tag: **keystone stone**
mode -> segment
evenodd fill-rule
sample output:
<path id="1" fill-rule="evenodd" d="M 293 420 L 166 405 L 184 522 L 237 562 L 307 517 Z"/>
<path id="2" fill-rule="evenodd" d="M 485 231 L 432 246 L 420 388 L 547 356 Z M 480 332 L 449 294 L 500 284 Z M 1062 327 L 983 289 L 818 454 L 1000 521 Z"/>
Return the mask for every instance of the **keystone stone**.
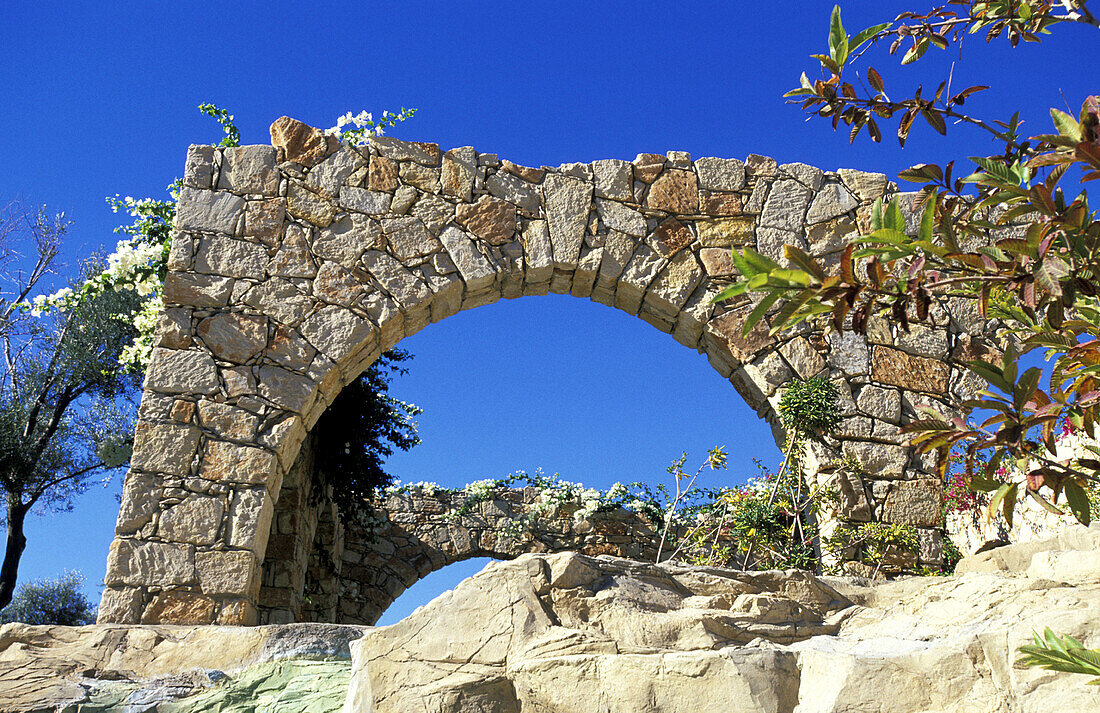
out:
<path id="1" fill-rule="evenodd" d="M 592 203 L 593 189 L 591 185 L 579 179 L 552 173 L 547 175 L 543 185 L 544 201 L 556 269 L 571 270 L 575 267 L 579 254 Z"/>

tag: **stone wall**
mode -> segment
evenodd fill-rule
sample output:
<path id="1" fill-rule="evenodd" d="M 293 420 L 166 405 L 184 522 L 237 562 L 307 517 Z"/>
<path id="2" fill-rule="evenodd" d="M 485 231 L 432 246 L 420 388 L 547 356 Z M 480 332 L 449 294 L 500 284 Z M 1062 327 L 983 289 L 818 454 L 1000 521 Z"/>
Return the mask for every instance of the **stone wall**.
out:
<path id="1" fill-rule="evenodd" d="M 695 159 L 681 151 L 541 169 L 521 166 L 469 147 L 441 151 L 437 145 L 374 137 L 367 148 L 343 147 L 317 130 L 285 117 L 271 125 L 272 146 L 190 147 L 163 298 L 166 304 L 139 414 L 134 452 L 107 567 L 100 617 L 103 622 L 257 623 L 261 591 L 348 566 L 345 558 L 300 562 L 306 543 L 320 534 L 336 542 L 340 526 L 311 511 L 293 468 L 309 430 L 340 389 L 386 350 L 434 321 L 502 298 L 558 293 L 591 299 L 638 316 L 689 348 L 699 350 L 761 416 L 773 422 L 781 385 L 794 376 L 828 375 L 841 389 L 845 419 L 835 437 L 816 445 L 810 465 L 824 474 L 841 455 L 858 460 L 868 477 L 843 479 L 839 518 L 907 523 L 921 529 L 932 557 L 942 519 L 942 492 L 931 465 L 904 447 L 898 429 L 922 403 L 948 414 L 973 384 L 951 365 L 976 353 L 989 325 L 959 305 L 936 305 L 933 325 L 902 334 L 886 321 L 873 322 L 866 338 L 796 330 L 773 339 L 762 325 L 743 338 L 740 327 L 753 305 L 743 301 L 712 306 L 709 299 L 733 279 L 730 247 L 750 246 L 778 260 L 787 242 L 833 262 L 847 239 L 867 226 L 872 201 L 897 191 L 884 175 L 847 170 L 830 173 L 802 164 L 779 165 L 767 157 Z M 302 611 L 303 602 L 270 600 L 264 611 Z M 294 563 L 262 571 L 271 540 L 273 557 Z M 916 221 L 911 194 L 900 200 L 910 222 Z"/>

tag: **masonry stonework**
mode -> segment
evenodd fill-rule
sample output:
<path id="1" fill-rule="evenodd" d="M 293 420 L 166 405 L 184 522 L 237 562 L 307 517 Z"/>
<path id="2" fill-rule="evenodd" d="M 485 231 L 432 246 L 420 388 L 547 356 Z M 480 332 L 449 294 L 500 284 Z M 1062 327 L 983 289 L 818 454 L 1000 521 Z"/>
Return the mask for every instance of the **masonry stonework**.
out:
<path id="1" fill-rule="evenodd" d="M 867 228 L 873 200 L 897 195 L 910 223 L 916 220 L 913 194 L 900 194 L 884 175 L 842 169 L 834 173 L 754 155 L 747 159 L 693 158 L 683 151 L 531 169 L 467 147 L 442 151 L 437 145 L 377 137 L 364 147 L 348 147 L 287 116 L 271 125 L 272 146 L 189 148 L 154 356 L 145 381 L 132 459 L 105 577 L 100 622 L 255 624 L 263 620 L 373 621 L 398 592 L 431 570 L 472 555 L 510 557 L 535 549 L 597 549 L 602 544 L 573 531 L 505 547 L 488 542 L 485 530 L 434 521 L 428 514 L 453 503 L 383 503 L 389 531 L 368 547 L 352 525 L 308 495 L 308 433 L 336 394 L 387 349 L 441 318 L 499 300 L 552 293 L 586 298 L 633 314 L 705 356 L 756 412 L 773 423 L 782 385 L 793 376 L 825 375 L 839 386 L 845 419 L 834 436 L 813 444 L 809 465 L 819 479 L 836 477 L 832 465 L 844 456 L 857 460 L 866 477 L 841 477 L 839 519 L 914 524 L 936 553 L 942 494 L 932 461 L 913 454 L 898 431 L 921 404 L 950 415 L 977 385 L 954 363 L 979 352 L 990 325 L 965 305 L 945 302 L 933 308 L 933 325 L 902 332 L 884 319 L 871 324 L 866 335 L 820 334 L 805 326 L 773 338 L 761 327 L 742 337 L 741 326 L 754 305 L 746 300 L 712 305 L 709 300 L 734 278 L 729 250 L 747 246 L 780 261 L 784 244 L 794 244 L 827 262 L 837 261 L 846 239 Z M 620 553 L 653 534 L 623 530 Z M 522 493 L 501 500 L 522 509 Z M 407 548 L 387 560 L 386 546 Z"/>

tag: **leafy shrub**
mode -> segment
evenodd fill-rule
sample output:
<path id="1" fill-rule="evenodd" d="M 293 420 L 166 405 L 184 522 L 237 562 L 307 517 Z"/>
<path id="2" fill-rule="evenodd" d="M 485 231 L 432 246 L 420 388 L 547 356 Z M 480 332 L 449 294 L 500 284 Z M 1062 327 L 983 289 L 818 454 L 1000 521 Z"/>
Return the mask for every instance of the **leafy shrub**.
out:
<path id="1" fill-rule="evenodd" d="M 78 572 L 67 571 L 54 579 L 43 578 L 19 585 L 10 604 L 0 611 L 0 624 L 15 622 L 37 625 L 53 625 L 76 626 L 95 623 L 97 609 L 83 594 L 84 576 Z"/>

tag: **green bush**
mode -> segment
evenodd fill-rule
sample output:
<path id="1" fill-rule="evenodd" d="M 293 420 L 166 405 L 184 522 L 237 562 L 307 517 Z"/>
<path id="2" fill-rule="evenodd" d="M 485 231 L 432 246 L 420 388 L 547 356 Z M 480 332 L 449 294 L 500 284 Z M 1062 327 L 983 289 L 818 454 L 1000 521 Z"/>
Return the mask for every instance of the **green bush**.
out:
<path id="1" fill-rule="evenodd" d="M 95 623 L 97 609 L 83 594 L 84 577 L 78 572 L 68 571 L 54 579 L 43 578 L 20 585 L 9 605 L 0 611 L 0 624 L 15 622 L 37 625 L 54 625 L 77 626 Z"/>

